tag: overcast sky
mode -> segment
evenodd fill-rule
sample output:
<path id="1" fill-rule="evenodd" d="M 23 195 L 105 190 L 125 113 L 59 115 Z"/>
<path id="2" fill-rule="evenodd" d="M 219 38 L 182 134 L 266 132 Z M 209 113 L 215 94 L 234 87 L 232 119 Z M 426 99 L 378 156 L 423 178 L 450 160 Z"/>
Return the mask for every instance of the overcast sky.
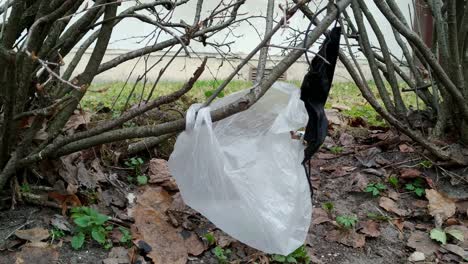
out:
<path id="1" fill-rule="evenodd" d="M 116 49 L 135 49 L 141 47 L 148 42 L 138 44 L 134 39 L 130 40 L 121 40 L 136 36 L 143 36 L 154 30 L 154 26 L 142 23 L 134 19 L 126 19 L 125 22 L 119 24 L 115 30 L 112 40 L 111 48 Z M 232 51 L 239 53 L 248 53 L 258 44 L 260 40 L 258 35 L 252 26 L 247 23 L 241 23 L 233 32 L 241 37 L 237 38 L 230 38 L 236 42 L 232 45 Z M 395 41 L 390 27 L 372 1 L 366 1 L 383 31 L 391 50 L 398 50 L 397 45 Z M 188 3 L 175 9 L 173 21 L 177 22 L 182 19 L 191 25 L 193 18 L 196 0 L 192 0 Z M 246 13 L 250 15 L 260 15 L 266 13 L 267 0 L 247 0 L 245 5 L 241 9 L 239 13 Z M 296 29 L 304 29 L 308 26 L 308 21 L 300 12 L 295 15 L 291 21 L 290 26 Z M 202 20 L 219 1 L 220 0 L 205 0 L 202 15 Z M 412 1 L 408 0 L 397 0 L 405 15 L 409 18 L 409 13 L 408 8 Z M 280 32 L 273 38 L 273 43 L 278 44 L 282 44 L 288 35 L 287 31 L 282 33 Z M 265 27 L 263 19 L 254 19 L 252 21 L 262 35 Z M 278 20 L 281 12 L 277 4 L 285 4 L 286 0 L 275 0 L 275 16 Z M 195 44 L 190 45 L 197 51 L 206 51 L 210 52 L 214 50 Z M 314 10 L 316 10 L 316 6 L 327 1 L 313 1 L 308 5 Z M 135 3 L 127 2 L 122 5 L 119 10 L 122 10 Z M 279 49 L 273 49 L 272 53 L 278 53 Z M 371 35 L 372 39 L 376 42 L 375 37 Z M 220 34 L 219 37 L 224 36 Z"/>

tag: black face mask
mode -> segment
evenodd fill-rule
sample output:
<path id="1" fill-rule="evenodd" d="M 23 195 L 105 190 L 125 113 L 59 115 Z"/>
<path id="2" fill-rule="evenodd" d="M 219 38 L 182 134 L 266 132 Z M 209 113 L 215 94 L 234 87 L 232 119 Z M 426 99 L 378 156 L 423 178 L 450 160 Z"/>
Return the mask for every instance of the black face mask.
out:
<path id="1" fill-rule="evenodd" d="M 326 116 L 324 107 L 328 97 L 332 82 L 338 57 L 341 34 L 341 27 L 335 27 L 327 33 L 326 38 L 319 51 L 312 61 L 309 70 L 303 80 L 301 87 L 301 99 L 304 103 L 309 117 L 305 132 L 304 139 L 308 144 L 304 152 L 304 159 L 302 163 L 305 169 L 311 192 L 312 194 L 312 188 L 310 180 L 310 166 L 309 161 L 318 150 L 323 143 L 327 135 L 328 129 L 328 120 Z"/>

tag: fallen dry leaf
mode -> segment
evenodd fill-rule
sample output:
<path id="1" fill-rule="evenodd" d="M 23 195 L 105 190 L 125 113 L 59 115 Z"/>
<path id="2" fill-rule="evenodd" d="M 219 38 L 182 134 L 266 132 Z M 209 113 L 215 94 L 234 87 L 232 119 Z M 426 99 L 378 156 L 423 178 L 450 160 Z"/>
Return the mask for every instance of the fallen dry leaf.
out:
<path id="1" fill-rule="evenodd" d="M 354 188 L 351 189 L 354 191 L 364 191 L 367 186 L 369 183 L 367 176 L 365 174 L 358 172 L 354 172 L 356 173 L 351 174 L 350 179 L 351 177 L 351 183 Z"/>
<path id="2" fill-rule="evenodd" d="M 448 244 L 441 246 L 445 249 L 459 256 L 465 260 L 468 260 L 468 251 L 465 250 L 461 247 L 457 245 L 451 244 Z"/>
<path id="3" fill-rule="evenodd" d="M 422 173 L 421 171 L 416 169 L 410 168 L 405 168 L 400 171 L 400 178 L 407 179 L 412 179 L 420 177 Z"/>
<path id="4" fill-rule="evenodd" d="M 448 198 L 443 196 L 435 190 L 431 189 L 426 189 L 426 197 L 429 201 L 428 207 L 430 215 L 436 218 L 436 223 L 441 225 L 444 221 L 454 215 L 456 211 L 456 206 L 454 201 Z"/>
<path id="5" fill-rule="evenodd" d="M 405 226 L 405 222 L 401 219 L 395 219 L 391 222 L 400 230 L 398 231 L 402 232 Z"/>
<path id="6" fill-rule="evenodd" d="M 85 187 L 89 189 L 95 189 L 98 183 L 97 178 L 93 174 L 89 172 L 82 161 L 80 161 L 77 165 L 77 178 L 80 185 Z"/>
<path id="7" fill-rule="evenodd" d="M 361 164 L 365 167 L 369 168 L 373 167 L 377 167 L 379 166 L 376 162 L 376 158 L 381 151 L 379 148 L 373 147 L 366 150 L 360 152 L 355 156 Z"/>
<path id="8" fill-rule="evenodd" d="M 143 193 L 137 195 L 137 204 L 142 205 L 140 206 L 152 208 L 159 212 L 164 213 L 171 206 L 173 199 L 170 194 L 160 187 L 155 187 L 147 186 L 143 189 Z"/>
<path id="9" fill-rule="evenodd" d="M 416 250 L 417 251 L 422 252 L 426 255 L 429 256 L 431 255 L 439 249 L 439 245 L 430 238 L 428 233 L 426 232 L 418 231 L 414 231 L 410 236 L 408 240 L 407 246 L 412 248 Z"/>
<path id="10" fill-rule="evenodd" d="M 148 251 L 147 255 L 152 259 L 155 264 L 177 263 L 185 263 L 188 256 L 188 251 L 185 245 L 185 241 L 176 228 L 175 228 L 168 222 L 168 218 L 165 212 L 169 209 L 173 202 L 173 199 L 170 194 L 160 187 L 145 186 L 137 196 L 137 201 L 132 214 L 136 222 L 132 226 L 132 234 L 134 234 L 134 241 L 141 249 L 141 245 L 146 245 L 144 250 Z"/>
<path id="11" fill-rule="evenodd" d="M 102 259 L 103 264 L 125 264 L 130 263 L 130 260 L 128 255 L 129 253 L 127 249 L 123 247 L 113 247 L 109 253 L 107 258 L 103 260 Z"/>
<path id="12" fill-rule="evenodd" d="M 229 246 L 231 243 L 236 241 L 236 240 L 232 238 L 232 237 L 220 230 L 215 230 L 214 232 L 214 236 L 217 244 L 222 248 Z"/>
<path id="13" fill-rule="evenodd" d="M 341 244 L 355 248 L 360 248 L 364 246 L 365 244 L 365 237 L 363 234 L 359 234 L 352 230 L 345 232 L 338 230 L 333 230 L 329 232 L 328 233 L 325 238 L 328 241 L 341 243 Z"/>
<path id="14" fill-rule="evenodd" d="M 360 232 L 370 237 L 379 237 L 381 233 L 380 231 L 380 227 L 379 223 L 376 222 L 371 220 L 365 221 L 367 222 L 362 223 L 362 230 L 361 228 Z"/>
<path id="15" fill-rule="evenodd" d="M 152 208 L 138 204 L 134 209 L 133 215 L 136 222 L 132 226 L 132 233 L 136 239 L 133 241 L 137 244 L 143 244 L 139 242 L 144 242 L 149 246 L 147 256 L 151 258 L 155 264 L 165 264 L 169 263 L 178 264 L 185 264 L 188 258 L 188 254 L 184 240 L 176 229 L 166 221 L 163 213 Z"/>
<path id="16" fill-rule="evenodd" d="M 404 216 L 408 215 L 408 212 L 405 210 L 398 208 L 398 206 L 394 201 L 389 198 L 385 197 L 381 197 L 379 201 L 379 206 L 383 208 L 387 211 L 392 212 L 400 216 Z"/>
<path id="17" fill-rule="evenodd" d="M 329 217 L 327 212 L 324 209 L 320 208 L 315 208 L 313 209 L 312 218 L 312 224 L 314 225 L 318 225 L 326 222 L 330 222 L 331 221 Z"/>
<path id="18" fill-rule="evenodd" d="M 410 146 L 406 144 L 402 144 L 398 146 L 400 147 L 399 148 L 400 152 L 405 153 L 413 153 L 415 151 L 414 148 L 413 148 Z"/>
<path id="19" fill-rule="evenodd" d="M 192 255 L 193 256 L 198 256 L 202 254 L 207 248 L 205 245 L 194 232 L 184 231 L 183 230 L 182 235 L 184 237 L 185 247 L 187 248 L 188 254 Z"/>
<path id="20" fill-rule="evenodd" d="M 398 201 L 400 197 L 399 193 L 398 193 L 393 190 L 389 190 L 387 194 L 389 198 L 390 198 L 395 201 Z"/>
<path id="21" fill-rule="evenodd" d="M 59 254 L 57 250 L 53 248 L 49 247 L 44 248 L 40 247 L 34 247 L 26 246 L 21 249 L 21 251 L 16 254 L 16 259 L 15 264 L 28 264 L 32 263 L 37 264 L 43 264 L 58 263 L 59 258 Z"/>
<path id="22" fill-rule="evenodd" d="M 321 152 L 317 153 L 316 158 L 320 160 L 328 160 L 336 158 L 337 156 L 333 154 L 328 153 L 324 153 Z"/>
<path id="23" fill-rule="evenodd" d="M 34 228 L 30 229 L 22 230 L 17 230 L 15 231 L 15 235 L 19 238 L 30 241 L 31 242 L 39 242 L 48 238 L 49 236 L 49 232 L 47 229 L 39 228 Z"/>
<path id="24" fill-rule="evenodd" d="M 75 111 L 75 113 L 71 116 L 66 124 L 65 123 L 64 130 L 75 130 L 81 126 L 81 125 L 85 125 L 91 122 L 91 114 L 87 112 L 83 111 Z"/>
<path id="25" fill-rule="evenodd" d="M 339 140 L 341 145 L 346 147 L 351 146 L 354 144 L 354 137 L 352 135 L 345 133 L 341 133 Z"/>
<path id="26" fill-rule="evenodd" d="M 177 191 L 178 187 L 176 183 L 174 178 L 171 176 L 168 165 L 166 160 L 162 159 L 151 159 L 149 165 L 149 183 L 152 183 L 159 184 L 169 191 Z"/>
<path id="27" fill-rule="evenodd" d="M 72 228 L 72 226 L 64 216 L 62 215 L 55 214 L 51 220 L 51 225 L 60 230 L 71 232 Z"/>

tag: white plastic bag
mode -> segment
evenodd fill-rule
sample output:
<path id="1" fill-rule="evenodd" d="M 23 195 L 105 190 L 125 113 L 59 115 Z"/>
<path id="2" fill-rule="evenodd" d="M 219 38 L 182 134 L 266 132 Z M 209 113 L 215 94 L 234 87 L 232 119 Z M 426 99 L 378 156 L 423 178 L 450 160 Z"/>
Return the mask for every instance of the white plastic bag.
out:
<path id="1" fill-rule="evenodd" d="M 304 243 L 310 223 L 312 209 L 311 204 L 309 186 L 301 163 L 304 147 L 300 141 L 291 139 L 289 131 L 304 127 L 307 121 L 307 115 L 303 102 L 299 99 L 300 90 L 291 84 L 283 83 L 277 83 L 255 104 L 249 109 L 213 124 L 211 120 L 209 108 L 200 109 L 195 120 L 196 110 L 200 108 L 199 104 L 191 106 L 186 117 L 186 130 L 179 135 L 169 162 L 170 171 L 175 178 L 185 202 L 194 209 L 198 211 L 229 235 L 250 246 L 268 253 L 287 255 Z M 222 106 L 242 96 L 247 91 L 243 91 L 214 102 L 213 109 Z"/>

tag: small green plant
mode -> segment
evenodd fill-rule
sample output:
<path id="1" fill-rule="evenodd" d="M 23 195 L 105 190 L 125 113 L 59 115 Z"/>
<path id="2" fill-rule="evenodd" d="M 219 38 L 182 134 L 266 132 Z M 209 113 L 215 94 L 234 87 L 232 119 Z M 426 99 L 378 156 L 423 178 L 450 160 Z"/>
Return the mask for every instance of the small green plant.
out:
<path id="1" fill-rule="evenodd" d="M 127 247 L 131 247 L 132 245 L 132 237 L 130 231 L 126 228 L 122 227 L 118 227 L 118 228 L 122 235 L 119 242 L 126 246 Z"/>
<path id="2" fill-rule="evenodd" d="M 57 240 L 55 239 L 59 239 L 65 236 L 65 235 L 64 231 L 57 228 L 54 228 L 50 230 L 50 234 L 52 241 Z"/>
<path id="3" fill-rule="evenodd" d="M 326 202 L 322 204 L 322 208 L 328 213 L 330 214 L 334 209 L 334 204 L 331 202 Z"/>
<path id="4" fill-rule="evenodd" d="M 344 148 L 340 146 L 334 146 L 330 148 L 330 150 L 333 154 L 338 155 L 336 154 L 341 154 L 343 152 Z"/>
<path id="5" fill-rule="evenodd" d="M 218 263 L 223 264 L 228 263 L 229 255 L 231 254 L 231 250 L 229 249 L 224 249 L 219 246 L 218 246 L 214 248 L 213 252 L 216 257 L 218 261 Z"/>
<path id="6" fill-rule="evenodd" d="M 426 168 L 427 169 L 432 167 L 433 165 L 433 163 L 429 160 L 424 160 L 422 161 L 418 164 L 418 165 L 422 167 L 422 168 Z"/>
<path id="7" fill-rule="evenodd" d="M 206 98 L 208 98 L 212 96 L 214 94 L 215 90 L 208 90 L 207 92 L 206 90 L 204 94 Z M 216 96 L 219 98 L 221 98 L 225 96 L 225 95 L 224 91 L 222 91 Z"/>
<path id="8" fill-rule="evenodd" d="M 405 185 L 405 189 L 416 194 L 418 197 L 422 197 L 425 193 L 424 184 L 423 180 L 421 178 L 417 178 L 411 183 L 409 183 Z"/>
<path id="9" fill-rule="evenodd" d="M 303 245 L 287 256 L 275 254 L 271 256 L 271 258 L 274 262 L 283 263 L 306 263 L 306 264 L 310 263 L 310 258 L 307 253 L 307 251 L 304 245 Z"/>
<path id="10" fill-rule="evenodd" d="M 390 176 L 388 179 L 388 183 L 392 185 L 395 189 L 398 189 L 399 187 L 399 181 L 398 177 L 394 176 Z"/>
<path id="11" fill-rule="evenodd" d="M 125 164 L 126 166 L 133 169 L 136 175 L 142 174 L 141 173 L 141 167 L 144 163 L 143 159 L 142 159 L 139 157 L 134 157 L 125 162 Z"/>
<path id="12" fill-rule="evenodd" d="M 134 176 L 128 176 L 128 178 L 127 178 L 129 182 L 135 182 L 135 180 L 138 185 L 146 185 L 148 182 L 148 177 L 142 173 L 142 171 L 141 167 L 144 163 L 143 159 L 139 157 L 134 157 L 125 162 L 126 166 L 133 169 L 134 171 Z"/>
<path id="13" fill-rule="evenodd" d="M 358 221 L 358 218 L 354 215 L 342 215 L 336 217 L 336 221 L 341 227 L 345 229 L 349 229 L 354 228 Z"/>
<path id="14" fill-rule="evenodd" d="M 387 222 L 391 220 L 391 218 L 385 215 L 378 213 L 373 213 L 371 212 L 367 214 L 367 217 L 372 220 L 378 221 Z"/>
<path id="15" fill-rule="evenodd" d="M 462 230 L 452 227 L 448 227 L 444 229 L 439 228 L 435 228 L 430 231 L 430 238 L 445 245 L 446 244 L 448 239 L 462 241 L 464 240 L 464 233 Z"/>
<path id="16" fill-rule="evenodd" d="M 346 110 L 345 109 L 344 114 L 351 117 L 360 117 L 364 119 L 369 125 L 374 126 L 387 126 L 386 124 L 374 109 L 368 104 L 364 104 L 366 105 L 358 105 L 352 106 L 350 110 Z"/>
<path id="17" fill-rule="evenodd" d="M 384 184 L 380 183 L 372 183 L 368 184 L 364 191 L 370 193 L 372 193 L 373 196 L 379 196 L 381 191 L 386 190 L 387 188 Z"/>
<path id="18" fill-rule="evenodd" d="M 21 183 L 20 190 L 23 193 L 30 193 L 31 191 L 30 185 L 27 183 L 23 183 L 22 185 Z"/>
<path id="19" fill-rule="evenodd" d="M 148 177 L 145 175 L 138 175 L 136 178 L 138 185 L 146 185 L 148 182 Z"/>
<path id="20" fill-rule="evenodd" d="M 86 236 L 90 236 L 91 237 L 105 248 L 109 248 L 112 247 L 112 243 L 107 240 L 108 231 L 112 230 L 113 226 L 105 226 L 105 224 L 109 219 L 109 217 L 105 215 L 99 213 L 95 210 L 91 208 L 87 207 L 75 207 L 71 209 L 71 217 L 77 226 L 75 232 L 75 234 L 72 238 L 71 244 L 74 249 L 80 249 L 84 244 Z"/>
<path id="21" fill-rule="evenodd" d="M 206 233 L 204 236 L 204 238 L 207 242 L 209 246 L 214 245 L 216 242 L 216 240 L 213 234 L 214 233 Z"/>

